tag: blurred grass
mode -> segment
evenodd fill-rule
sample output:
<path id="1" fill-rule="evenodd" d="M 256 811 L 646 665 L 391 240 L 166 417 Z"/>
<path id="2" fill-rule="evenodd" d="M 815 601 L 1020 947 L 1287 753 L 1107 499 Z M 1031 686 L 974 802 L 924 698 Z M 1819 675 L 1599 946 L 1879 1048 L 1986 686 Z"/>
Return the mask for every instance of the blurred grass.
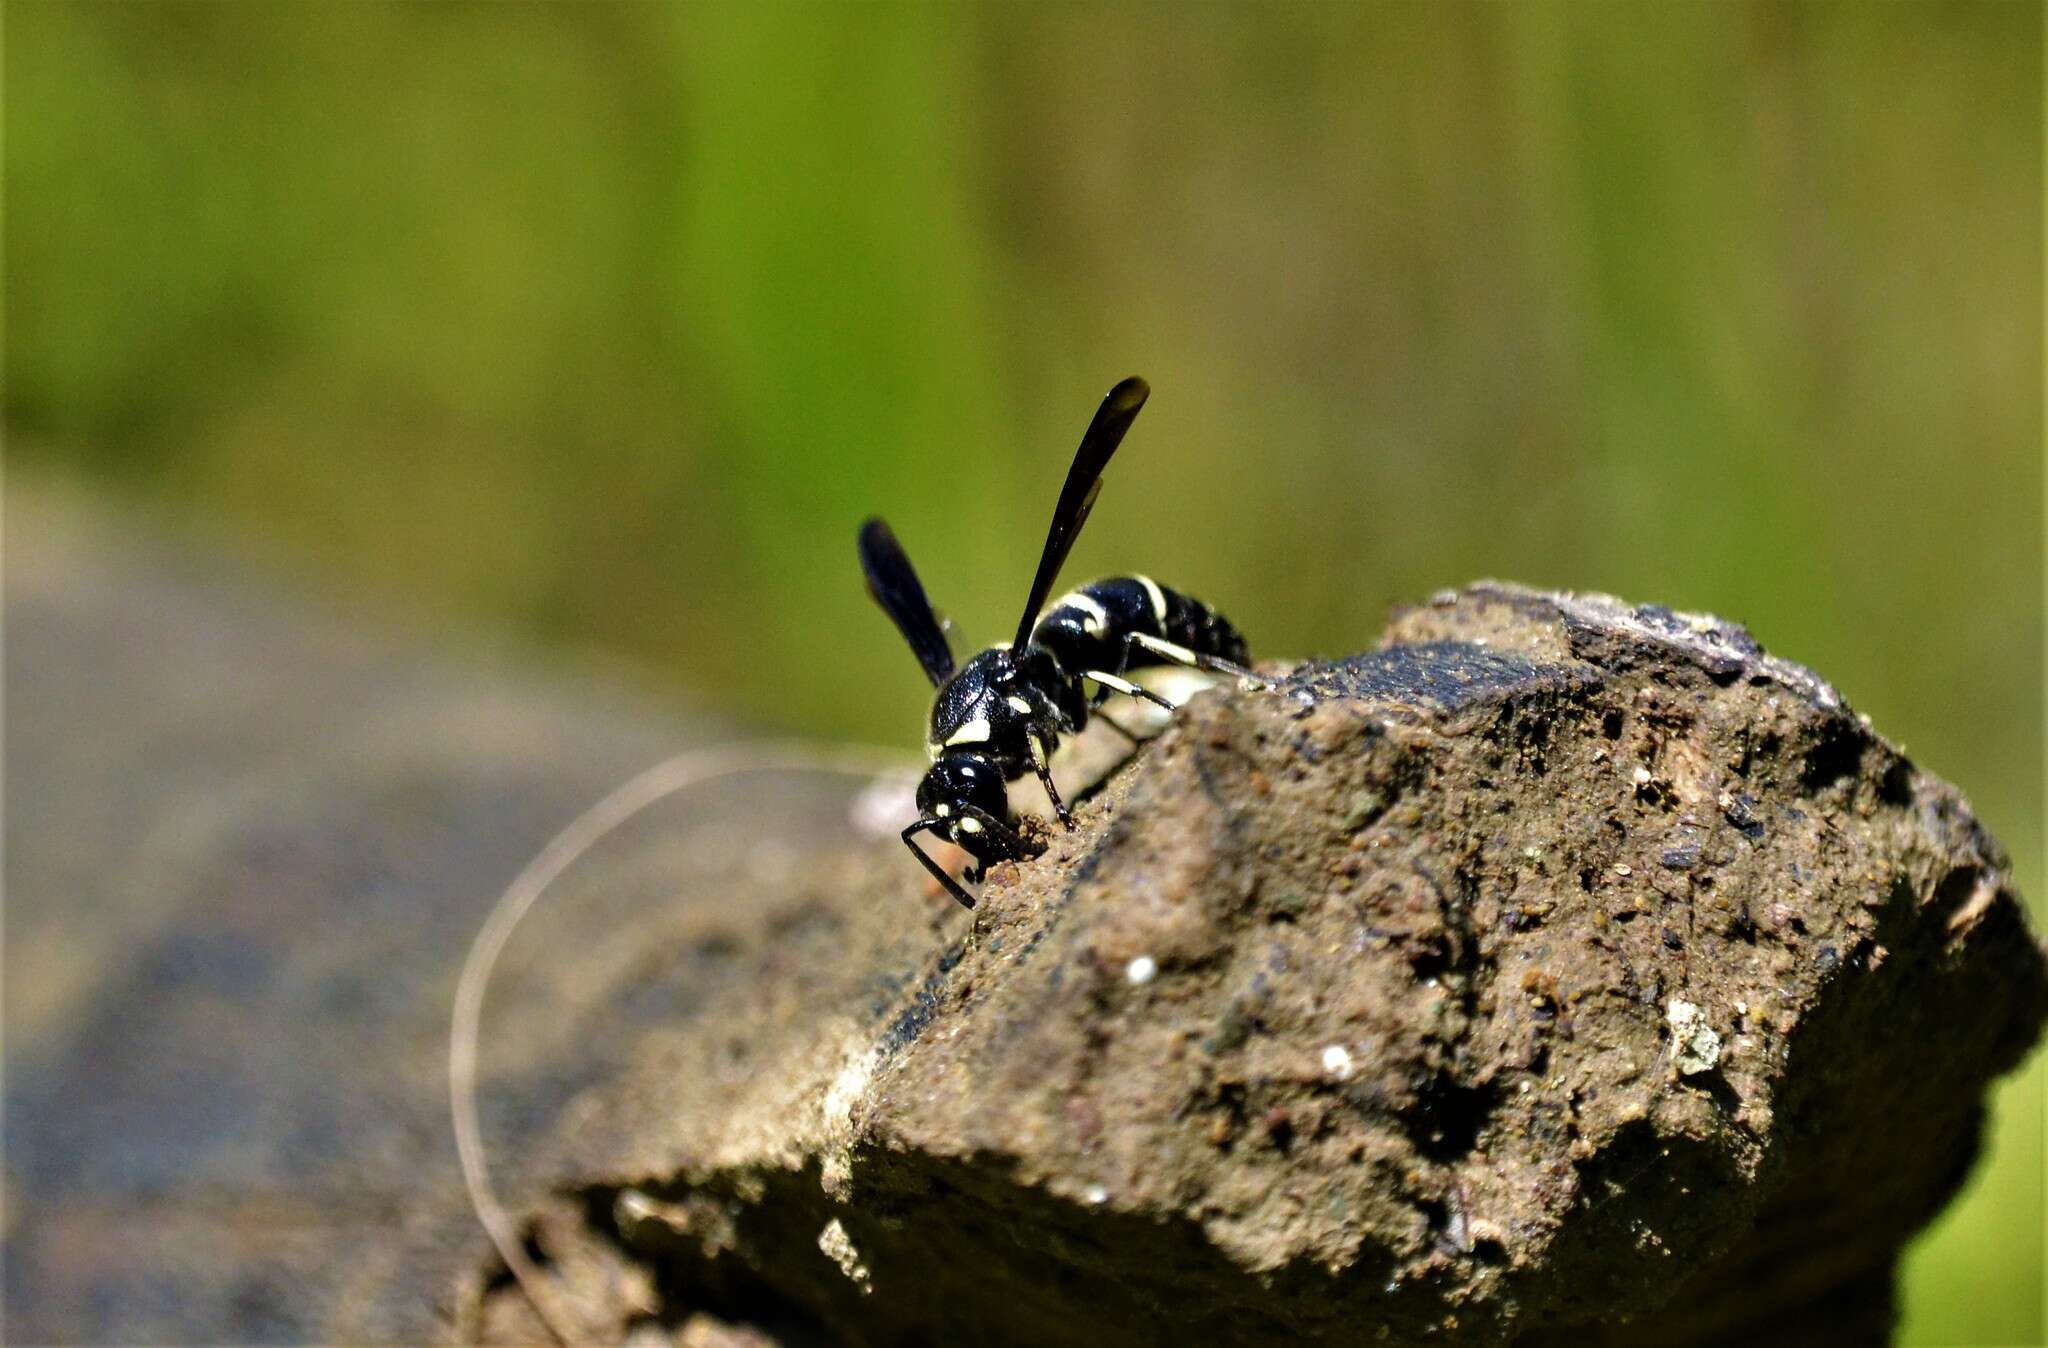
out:
<path id="1" fill-rule="evenodd" d="M 268 556 L 302 583 L 371 607 L 623 654 L 704 697 L 792 727 L 913 743 L 925 703 L 916 668 L 861 592 L 850 540 L 863 514 L 886 511 L 969 642 L 1001 636 L 1013 619 L 1065 456 L 1104 386 L 1135 370 L 1155 386 L 1071 573 L 1142 567 L 1218 602 L 1267 653 L 1343 652 L 1368 643 L 1388 605 L 1487 573 L 1709 609 L 1747 620 L 1771 648 L 1820 668 L 1923 764 L 1963 785 L 2011 850 L 2037 906 L 2043 889 L 2042 82 L 2040 9 L 2023 4 L 1395 7 L 198 6 L 6 4 L 6 431 L 16 473 L 83 483 Z M 2022 1344 L 2043 1339 L 2042 1072 L 2005 1087 L 1987 1164 L 1909 1264 L 1906 1340 Z"/>

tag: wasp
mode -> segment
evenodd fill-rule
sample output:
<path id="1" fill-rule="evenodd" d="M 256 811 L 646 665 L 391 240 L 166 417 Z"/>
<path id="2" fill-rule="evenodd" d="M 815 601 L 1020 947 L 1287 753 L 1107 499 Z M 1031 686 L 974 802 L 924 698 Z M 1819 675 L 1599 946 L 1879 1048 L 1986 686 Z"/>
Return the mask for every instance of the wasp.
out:
<path id="1" fill-rule="evenodd" d="M 1081 733 L 1093 710 L 1113 693 L 1144 699 L 1172 711 L 1178 704 L 1127 677 L 1135 670 L 1172 664 L 1266 685 L 1268 681 L 1248 668 L 1249 650 L 1238 631 L 1217 609 L 1139 574 L 1101 579 L 1045 602 L 1101 490 L 1103 472 L 1150 393 L 1145 380 L 1131 376 L 1111 388 L 1086 429 L 1058 499 L 1037 570 L 1013 641 L 989 647 L 956 668 L 949 642 L 909 558 L 883 519 L 868 519 L 859 532 L 859 553 L 869 592 L 901 633 L 936 690 L 929 718 L 927 748 L 931 763 L 915 794 L 919 815 L 900 835 L 913 854 L 962 906 L 973 909 L 974 898 L 916 842 L 920 833 L 934 833 L 958 845 L 973 859 L 965 878 L 978 884 L 991 862 L 1035 858 L 1045 847 L 1019 830 L 1011 814 L 1007 786 L 1030 772 L 1040 781 L 1062 826 L 1074 822 L 1051 777 L 1050 758 L 1063 738 Z"/>

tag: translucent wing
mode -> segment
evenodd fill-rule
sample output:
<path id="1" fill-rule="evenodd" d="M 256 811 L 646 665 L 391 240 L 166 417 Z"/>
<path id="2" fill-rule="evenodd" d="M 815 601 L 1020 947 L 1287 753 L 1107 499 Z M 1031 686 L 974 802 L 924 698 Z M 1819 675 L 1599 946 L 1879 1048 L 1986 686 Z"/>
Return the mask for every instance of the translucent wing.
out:
<path id="1" fill-rule="evenodd" d="M 899 629 L 934 686 L 943 682 L 955 670 L 951 649 L 910 560 L 885 522 L 877 518 L 865 522 L 858 537 L 862 568 L 870 594 Z"/>
<path id="2" fill-rule="evenodd" d="M 1013 645 L 1021 648 L 1028 640 L 1031 630 L 1100 491 L 1102 472 L 1149 395 L 1149 387 L 1143 379 L 1134 376 L 1122 380 L 1110 390 L 1085 431 L 1055 509 L 1042 555 Z"/>

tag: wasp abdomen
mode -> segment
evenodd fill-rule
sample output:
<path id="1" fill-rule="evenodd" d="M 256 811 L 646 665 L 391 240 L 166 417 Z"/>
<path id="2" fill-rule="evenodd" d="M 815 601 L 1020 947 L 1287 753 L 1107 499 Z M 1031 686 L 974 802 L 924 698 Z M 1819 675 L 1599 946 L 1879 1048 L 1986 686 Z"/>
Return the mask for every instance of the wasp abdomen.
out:
<path id="1" fill-rule="evenodd" d="M 1156 638 L 1196 653 L 1241 665 L 1250 662 L 1246 642 L 1231 623 L 1211 606 L 1141 575 L 1097 579 L 1056 600 L 1042 615 L 1032 633 L 1032 644 L 1051 650 L 1069 675 L 1098 670 L 1113 673 L 1158 662 L 1130 649 L 1128 640 L 1133 634 Z"/>

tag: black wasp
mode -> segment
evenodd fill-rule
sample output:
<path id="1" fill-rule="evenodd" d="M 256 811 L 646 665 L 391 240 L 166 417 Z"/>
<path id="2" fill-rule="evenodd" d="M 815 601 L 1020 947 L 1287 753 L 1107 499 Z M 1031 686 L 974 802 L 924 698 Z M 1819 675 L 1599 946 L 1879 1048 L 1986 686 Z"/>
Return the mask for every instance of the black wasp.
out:
<path id="1" fill-rule="evenodd" d="M 1098 580 L 1070 592 L 1039 613 L 1100 490 L 1102 472 L 1150 393 L 1144 380 L 1132 376 L 1112 387 L 1084 433 L 1055 509 L 1039 565 L 1013 641 L 985 649 L 956 670 L 949 643 L 907 556 L 884 521 L 871 518 L 859 532 L 861 562 L 871 595 L 897 625 L 937 690 L 930 717 L 927 749 L 933 761 L 917 790 L 918 819 L 901 833 L 906 845 L 961 904 L 972 909 L 975 901 L 915 841 L 917 834 L 936 831 L 975 858 L 966 878 L 978 883 L 990 862 L 1036 856 L 1044 847 L 1023 835 L 1011 820 L 1007 783 L 1035 772 L 1062 823 L 1072 828 L 1072 817 L 1053 784 L 1048 763 L 1062 736 L 1078 734 L 1097 705 L 1112 692 L 1139 697 L 1173 710 L 1174 702 L 1124 677 L 1135 668 L 1173 664 L 1266 682 L 1248 669 L 1247 644 L 1227 619 L 1204 603 L 1136 575 Z M 1098 686 L 1091 702 L 1083 680 Z"/>

